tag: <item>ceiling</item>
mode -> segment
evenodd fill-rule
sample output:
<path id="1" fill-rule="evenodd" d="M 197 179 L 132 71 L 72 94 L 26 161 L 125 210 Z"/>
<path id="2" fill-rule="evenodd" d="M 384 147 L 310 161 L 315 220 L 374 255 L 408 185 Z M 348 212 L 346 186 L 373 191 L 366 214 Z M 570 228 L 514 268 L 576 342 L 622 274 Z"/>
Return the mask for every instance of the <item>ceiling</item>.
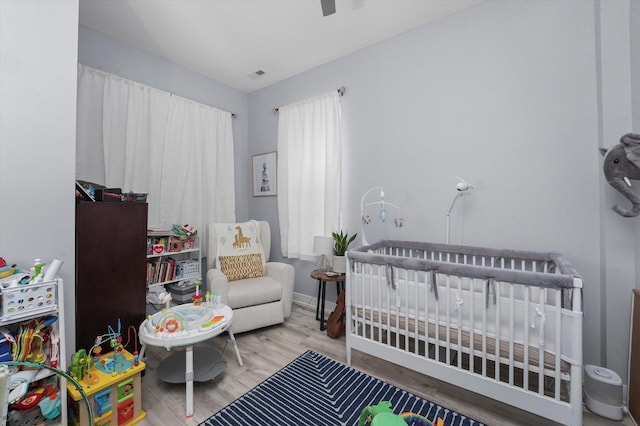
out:
<path id="1" fill-rule="evenodd" d="M 478 4 L 484 0 L 336 0 L 336 14 L 323 17 L 320 0 L 80 0 L 80 24 L 117 39 L 125 43 L 178 64 L 243 92 L 257 90 L 440 18 Z"/>

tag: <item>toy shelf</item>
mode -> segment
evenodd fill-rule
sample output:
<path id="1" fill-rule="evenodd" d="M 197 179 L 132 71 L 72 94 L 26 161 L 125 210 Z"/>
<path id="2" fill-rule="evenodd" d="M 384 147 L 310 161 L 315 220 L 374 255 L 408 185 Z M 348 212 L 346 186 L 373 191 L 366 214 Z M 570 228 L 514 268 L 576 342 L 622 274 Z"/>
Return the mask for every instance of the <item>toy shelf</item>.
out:
<path id="1" fill-rule="evenodd" d="M 8 364 L 8 390 L 19 390 L 23 383 L 30 384 L 22 395 L 14 395 L 17 399 L 14 404 L 2 406 L 2 417 L 10 424 L 22 425 L 41 424 L 67 424 L 67 408 L 66 379 L 46 367 L 54 367 L 62 371 L 66 371 L 66 356 L 65 345 L 62 339 L 65 333 L 64 303 L 63 292 L 64 285 L 62 279 L 58 278 L 53 280 L 39 283 L 5 287 L 5 281 L 0 290 L 0 326 L 12 334 L 20 345 L 26 342 L 20 338 L 20 333 L 35 333 L 46 340 L 46 345 L 38 349 L 36 345 L 22 351 L 19 345 L 17 358 L 11 357 L 11 345 L 4 346 L 0 351 L 6 362 L 27 362 L 43 366 L 35 370 L 31 364 L 28 367 Z M 36 401 L 56 395 L 48 392 L 57 387 L 60 406 L 54 404 L 45 409 Z M 12 276 L 5 278 L 7 284 L 12 281 Z"/>
<path id="2" fill-rule="evenodd" d="M 147 261 L 146 288 L 164 285 L 188 280 L 192 283 L 196 280 L 201 278 L 200 269 L 200 264 L 201 260 L 200 255 L 199 237 L 196 235 L 188 237 L 182 237 L 169 234 L 159 235 L 155 234 L 147 236 Z"/>

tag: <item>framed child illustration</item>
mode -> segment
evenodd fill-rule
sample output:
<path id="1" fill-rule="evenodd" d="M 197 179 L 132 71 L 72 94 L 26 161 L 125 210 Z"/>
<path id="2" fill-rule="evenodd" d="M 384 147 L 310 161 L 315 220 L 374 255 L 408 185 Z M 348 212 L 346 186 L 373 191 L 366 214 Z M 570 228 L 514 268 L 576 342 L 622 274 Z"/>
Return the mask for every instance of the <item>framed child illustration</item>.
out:
<path id="1" fill-rule="evenodd" d="M 273 196 L 277 195 L 277 151 L 254 155 L 253 158 L 252 168 L 253 172 L 253 196 Z"/>

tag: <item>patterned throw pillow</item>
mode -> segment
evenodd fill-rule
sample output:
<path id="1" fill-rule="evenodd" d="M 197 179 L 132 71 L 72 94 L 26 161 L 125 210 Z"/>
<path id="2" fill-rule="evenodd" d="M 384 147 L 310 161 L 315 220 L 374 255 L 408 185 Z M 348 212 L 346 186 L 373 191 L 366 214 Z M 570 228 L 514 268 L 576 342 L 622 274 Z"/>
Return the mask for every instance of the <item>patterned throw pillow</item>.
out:
<path id="1" fill-rule="evenodd" d="M 262 255 L 258 253 L 249 254 L 228 256 L 219 256 L 220 265 L 220 269 L 227 278 L 228 281 L 232 281 L 247 278 L 260 277 L 264 275 L 264 269 L 262 259 Z"/>

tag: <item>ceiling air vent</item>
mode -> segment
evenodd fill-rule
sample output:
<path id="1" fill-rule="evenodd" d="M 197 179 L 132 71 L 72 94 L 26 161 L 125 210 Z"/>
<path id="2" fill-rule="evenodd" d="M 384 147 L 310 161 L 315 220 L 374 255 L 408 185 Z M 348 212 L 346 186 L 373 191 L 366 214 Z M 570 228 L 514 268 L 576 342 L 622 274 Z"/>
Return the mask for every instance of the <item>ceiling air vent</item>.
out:
<path id="1" fill-rule="evenodd" d="M 248 75 L 248 77 L 253 79 L 257 79 L 261 77 L 266 74 L 266 72 L 262 70 L 258 70 Z"/>

